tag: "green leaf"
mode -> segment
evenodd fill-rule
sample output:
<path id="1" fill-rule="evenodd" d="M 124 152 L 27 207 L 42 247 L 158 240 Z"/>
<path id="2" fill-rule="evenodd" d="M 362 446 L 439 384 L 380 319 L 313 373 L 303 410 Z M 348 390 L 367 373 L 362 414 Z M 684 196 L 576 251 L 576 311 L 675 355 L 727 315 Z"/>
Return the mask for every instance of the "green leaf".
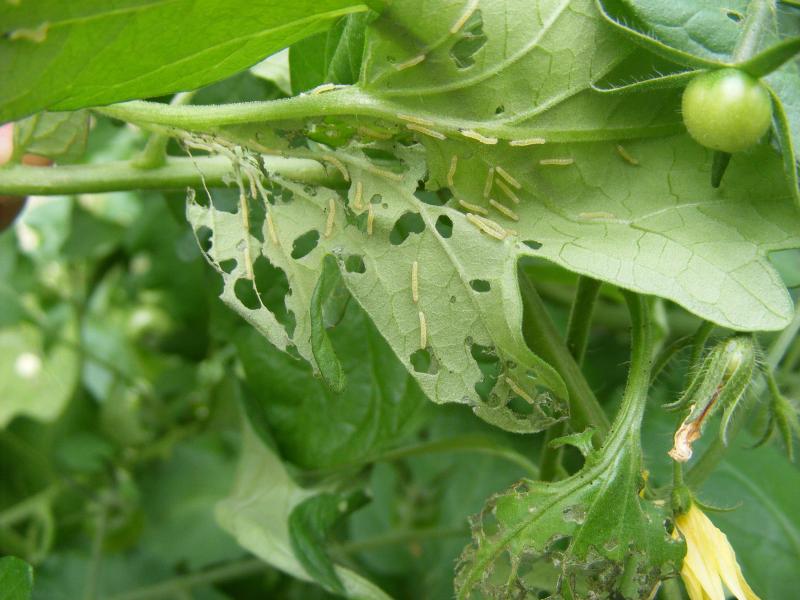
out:
<path id="1" fill-rule="evenodd" d="M 425 415 L 425 399 L 418 387 L 367 317 L 354 303 L 350 302 L 344 318 L 331 332 L 331 337 L 341 356 L 348 383 L 342 393 L 335 393 L 313 376 L 309 366 L 265 343 L 263 337 L 250 328 L 235 337 L 240 359 L 248 379 L 250 408 L 248 414 L 256 430 L 259 419 L 251 413 L 263 415 L 262 423 L 271 425 L 280 450 L 287 459 L 302 467 L 314 469 L 346 464 L 357 464 L 394 445 L 417 428 Z"/>
<path id="2" fill-rule="evenodd" d="M 499 146 L 477 153 L 473 144 L 451 141 L 427 141 L 432 187 L 446 186 L 452 158 L 458 155 L 458 165 L 451 188 L 456 198 L 463 198 L 492 211 L 492 217 L 503 226 L 517 230 L 519 251 L 546 258 L 568 269 L 636 291 L 668 298 L 707 320 L 743 331 L 781 329 L 790 322 L 793 306 L 783 283 L 765 255 L 770 251 L 800 246 L 800 220 L 784 185 L 777 158 L 767 146 L 733 157 L 721 188 L 713 189 L 708 182 L 713 154 L 684 136 L 655 140 L 642 140 L 624 144 L 625 154 L 639 163 L 632 166 L 612 144 L 547 145 L 530 149 Z M 512 222 L 488 205 L 483 192 L 489 170 L 502 167 L 521 187 L 518 190 L 497 174 L 490 195 L 515 211 L 520 222 Z M 564 157 L 572 164 L 539 166 L 538 161 Z M 507 189 L 521 201 L 516 206 Z M 525 242 L 536 250 L 525 250 Z"/>
<path id="3" fill-rule="evenodd" d="M 0 588 L 3 600 L 30 600 L 33 587 L 33 568 L 24 561 L 18 558 L 11 556 L 0 557 Z"/>
<path id="4" fill-rule="evenodd" d="M 338 16 L 366 10 L 366 4 L 352 0 L 305 0 L 277 3 L 266 0 L 219 3 L 214 0 L 162 0 L 146 3 L 136 0 L 94 1 L 78 5 L 48 0 L 32 4 L 0 3 L 0 78 L 4 83 L 0 96 L 0 122 L 10 121 L 44 109 L 68 110 L 138 98 L 145 98 L 198 87 L 229 76 L 300 39 L 323 30 Z"/>
<path id="5" fill-rule="evenodd" d="M 47 421 L 53 420 L 61 413 L 71 396 L 78 381 L 79 369 L 79 354 L 77 348 L 77 323 L 74 315 L 69 311 L 63 317 L 55 332 L 55 341 L 48 340 L 45 331 L 29 322 L 20 322 L 13 326 L 0 329 L 0 399 L 0 428 L 5 426 L 16 416 L 23 415 Z"/>
<path id="6" fill-rule="evenodd" d="M 338 152 L 333 160 L 345 162 L 353 183 L 345 200 L 334 190 L 305 186 L 273 178 L 274 189 L 259 204 L 269 210 L 259 237 L 244 238 L 242 216 L 192 202 L 186 214 L 196 231 L 210 233 L 209 259 L 218 267 L 224 281 L 223 298 L 281 350 L 292 347 L 319 369 L 311 351 L 309 305 L 326 254 L 336 255 L 346 286 L 429 397 L 437 403 L 454 402 L 469 404 L 480 417 L 508 430 L 526 432 L 542 430 L 566 416 L 565 387 L 557 373 L 525 345 L 521 330 L 522 309 L 515 265 L 522 245 L 483 237 L 456 209 L 423 202 L 415 194 L 417 182 L 424 177 L 425 167 L 420 147 L 385 146 L 405 158 L 404 164 L 388 165 L 405 171 L 400 173 L 376 165 L 358 149 Z M 253 285 L 248 278 L 248 251 L 256 273 L 255 288 L 269 289 L 258 281 L 258 267 L 282 270 L 291 290 L 277 312 L 268 310 L 263 299 L 243 297 L 243 290 Z M 295 316 L 288 328 L 278 320 L 283 309 Z M 515 398 L 524 405 L 519 410 L 509 404 Z"/>
<path id="7" fill-rule="evenodd" d="M 603 22 L 592 0 L 575 0 L 551 3 L 510 0 L 480 4 L 474 2 L 454 3 L 411 1 L 393 3 L 368 29 L 365 58 L 360 85 L 369 96 L 420 123 L 455 132 L 473 129 L 483 135 L 511 139 L 541 138 L 552 141 L 614 139 L 674 132 L 679 126 L 676 94 L 660 91 L 636 98 L 604 96 L 591 88 L 630 56 L 634 49 Z"/>
<path id="8" fill-rule="evenodd" d="M 307 499 L 294 507 L 289 517 L 289 532 L 291 545 L 295 556 L 309 574 L 326 589 L 338 595 L 345 595 L 345 589 L 335 570 L 333 562 L 326 552 L 326 539 L 328 532 L 344 514 L 341 506 L 342 498 L 337 494 L 323 493 Z"/>
<path id="9" fill-rule="evenodd" d="M 20 157 L 24 154 L 29 153 L 47 157 L 64 164 L 78 161 L 83 155 L 85 151 L 89 129 L 89 115 L 85 110 L 66 113 L 40 113 L 18 122 L 14 127 L 14 148 L 15 156 Z"/>
<path id="10" fill-rule="evenodd" d="M 649 383 L 649 368 L 653 347 L 649 321 L 643 321 L 639 312 L 633 314 L 634 346 L 628 383 L 617 418 L 603 446 L 589 455 L 582 469 L 566 479 L 553 483 L 524 479 L 509 490 L 490 498 L 482 513 L 473 521 L 473 544 L 463 553 L 456 580 L 457 598 L 470 599 L 478 590 L 487 598 L 508 598 L 514 593 L 534 597 L 539 593 L 550 593 L 534 576 L 538 565 L 554 566 L 559 575 L 553 583 L 559 598 L 621 597 L 630 600 L 650 597 L 663 578 L 676 575 L 685 549 L 681 543 L 672 538 L 666 527 L 668 511 L 663 504 L 643 499 L 644 481 L 640 432 Z M 645 309 L 643 300 L 634 299 L 641 309 Z"/>
<path id="11" fill-rule="evenodd" d="M 291 545 L 288 521 L 292 510 L 302 502 L 314 495 L 314 491 L 301 489 L 292 480 L 276 455 L 262 444 L 249 427 L 245 426 L 244 442 L 234 490 L 229 497 L 217 505 L 216 517 L 220 525 L 235 537 L 239 544 L 274 567 L 303 580 L 312 581 L 311 577 L 294 555 Z M 376 586 L 351 570 L 338 566 L 334 569 L 344 587 L 348 597 L 366 600 L 390 600 L 388 596 Z"/>
<path id="12" fill-rule="evenodd" d="M 310 309 L 311 331 L 311 344 L 313 356 L 325 383 L 335 392 L 340 392 L 345 388 L 346 378 L 342 366 L 337 357 L 331 341 L 327 332 L 323 314 L 323 306 L 326 300 L 341 284 L 341 277 L 337 263 L 333 256 L 326 256 L 323 261 L 321 274 L 312 294 Z"/>

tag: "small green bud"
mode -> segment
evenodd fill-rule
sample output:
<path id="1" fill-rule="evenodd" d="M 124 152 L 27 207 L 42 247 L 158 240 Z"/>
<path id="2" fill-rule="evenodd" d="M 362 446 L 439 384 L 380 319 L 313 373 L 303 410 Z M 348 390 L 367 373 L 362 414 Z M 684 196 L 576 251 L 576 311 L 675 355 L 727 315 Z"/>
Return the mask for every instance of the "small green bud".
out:
<path id="1" fill-rule="evenodd" d="M 750 335 L 736 335 L 717 344 L 707 355 L 695 373 L 689 385 L 678 401 L 666 408 L 685 409 L 688 413 L 675 434 L 673 448 L 667 453 L 677 462 L 686 462 L 692 457 L 692 444 L 702 435 L 702 431 L 709 418 L 722 407 L 723 411 L 720 432 L 723 442 L 727 444 L 727 431 L 733 414 L 752 379 L 756 361 L 755 345 Z"/>

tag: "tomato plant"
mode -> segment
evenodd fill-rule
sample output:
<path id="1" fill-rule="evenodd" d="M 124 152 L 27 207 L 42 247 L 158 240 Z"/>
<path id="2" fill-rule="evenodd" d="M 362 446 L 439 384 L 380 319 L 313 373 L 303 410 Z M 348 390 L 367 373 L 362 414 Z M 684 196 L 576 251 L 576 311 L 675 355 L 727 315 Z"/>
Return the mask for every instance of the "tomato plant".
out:
<path id="1" fill-rule="evenodd" d="M 91 2 L 0 2 L 0 552 L 0 600 L 219 598 L 565 598 L 790 598 L 797 590 L 800 528 L 793 446 L 800 427 L 795 400 L 800 390 L 800 185 L 800 9 L 795 1 L 533 0 L 200 0 Z"/>

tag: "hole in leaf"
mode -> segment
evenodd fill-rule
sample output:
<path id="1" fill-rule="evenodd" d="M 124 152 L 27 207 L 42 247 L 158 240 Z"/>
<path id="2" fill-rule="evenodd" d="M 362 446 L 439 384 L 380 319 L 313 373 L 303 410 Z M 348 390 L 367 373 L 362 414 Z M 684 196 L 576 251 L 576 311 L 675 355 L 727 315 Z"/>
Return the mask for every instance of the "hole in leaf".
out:
<path id="1" fill-rule="evenodd" d="M 527 416 L 533 414 L 534 408 L 531 404 L 515 394 L 512 394 L 507 404 L 508 408 L 518 415 L 523 415 Z"/>
<path id="2" fill-rule="evenodd" d="M 496 107 L 495 111 L 495 115 L 502 115 L 505 111 L 505 109 L 503 105 L 499 105 L 501 106 Z"/>
<path id="3" fill-rule="evenodd" d="M 222 271 L 228 274 L 232 273 L 238 263 L 236 259 L 228 259 L 219 263 L 219 266 Z"/>
<path id="4" fill-rule="evenodd" d="M 254 311 L 262 306 L 259 300 L 252 280 L 241 278 L 234 283 L 234 292 L 237 299 L 246 307 Z"/>
<path id="5" fill-rule="evenodd" d="M 441 206 L 445 204 L 446 200 L 447 199 L 443 199 L 439 193 L 426 190 L 422 189 L 418 189 L 414 194 L 417 199 L 426 204 L 434 206 Z"/>
<path id="6" fill-rule="evenodd" d="M 480 279 L 475 279 L 470 281 L 470 285 L 472 289 L 476 292 L 481 293 L 485 293 L 490 291 L 491 287 L 490 283 L 488 281 Z"/>
<path id="7" fill-rule="evenodd" d="M 295 259 L 301 259 L 315 249 L 319 241 L 320 235 L 317 230 L 311 230 L 297 237 L 293 243 L 293 248 L 290 256 Z"/>
<path id="8" fill-rule="evenodd" d="M 501 363 L 494 350 L 494 348 L 474 343 L 471 346 L 470 351 L 473 358 L 477 363 L 483 377 L 480 381 L 475 384 L 475 391 L 483 401 L 488 401 L 492 390 L 495 386 L 501 370 Z"/>
<path id="9" fill-rule="evenodd" d="M 453 231 L 453 223 L 451 219 L 446 215 L 440 215 L 437 220 L 435 225 L 436 231 L 444 238 L 451 238 Z"/>
<path id="10" fill-rule="evenodd" d="M 370 202 L 372 204 L 380 204 L 382 201 L 382 196 L 379 194 L 375 194 L 371 197 Z"/>
<path id="11" fill-rule="evenodd" d="M 275 266 L 264 256 L 259 256 L 253 264 L 253 269 L 255 281 L 255 287 L 264 305 L 286 329 L 289 336 L 293 335 L 296 324 L 294 313 L 286 308 L 286 298 L 291 292 L 286 274 L 282 269 Z"/>
<path id="12" fill-rule="evenodd" d="M 743 17 L 743 15 L 737 11 L 731 10 L 726 11 L 726 16 L 731 20 L 736 23 L 738 23 L 742 21 Z"/>
<path id="13" fill-rule="evenodd" d="M 487 38 L 483 31 L 483 25 L 482 14 L 480 10 L 476 10 L 467 21 L 461 30 L 460 36 L 451 49 L 450 56 L 459 69 L 465 69 L 475 64 L 475 54 L 485 45 Z"/>
<path id="14" fill-rule="evenodd" d="M 425 373 L 435 375 L 438 371 L 438 363 L 435 358 L 428 349 L 419 349 L 410 355 L 410 361 L 415 371 L 419 373 Z"/>
<path id="15" fill-rule="evenodd" d="M 202 226 L 197 229 L 196 234 L 197 239 L 200 247 L 205 254 L 209 253 L 212 247 L 213 243 L 212 239 L 213 237 L 213 233 L 211 229 L 205 226 Z"/>
<path id="16" fill-rule="evenodd" d="M 363 274 L 366 270 L 366 266 L 363 257 L 359 255 L 349 255 L 345 260 L 345 267 L 346 271 L 350 273 L 354 273 Z"/>
<path id="17" fill-rule="evenodd" d="M 538 250 L 543 246 L 540 242 L 532 240 L 525 240 L 524 239 L 523 244 L 534 250 Z"/>
<path id="18" fill-rule="evenodd" d="M 425 228 L 425 224 L 419 213 L 411 212 L 406 212 L 396 222 L 390 234 L 389 238 L 391 245 L 400 245 L 413 233 L 420 234 Z"/>

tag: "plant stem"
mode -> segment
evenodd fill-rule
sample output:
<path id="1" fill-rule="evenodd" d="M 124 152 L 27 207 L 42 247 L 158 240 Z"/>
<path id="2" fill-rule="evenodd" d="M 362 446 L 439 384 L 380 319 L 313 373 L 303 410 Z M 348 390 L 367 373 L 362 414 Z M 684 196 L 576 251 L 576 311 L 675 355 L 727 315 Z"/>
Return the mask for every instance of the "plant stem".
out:
<path id="1" fill-rule="evenodd" d="M 727 451 L 728 447 L 717 436 L 703 454 L 685 476 L 690 487 L 697 487 L 712 473 Z M 795 308 L 795 315 L 789 326 L 783 330 L 770 346 L 766 358 L 766 369 L 774 370 L 781 361 L 800 331 L 800 301 Z M 746 419 L 738 418 L 730 424 L 728 436 L 729 442 L 739 433 Z M 760 380 L 753 387 L 751 397 L 758 399 L 764 391 L 765 384 L 764 380 Z M 742 413 L 748 412 L 750 406 L 743 406 Z"/>
<path id="2" fill-rule="evenodd" d="M 113 595 L 107 600 L 153 600 L 173 596 L 178 592 L 202 585 L 212 584 L 239 578 L 261 572 L 269 566 L 259 559 L 248 559 L 239 562 L 228 564 L 202 572 L 174 578 L 156 584 L 120 594 Z"/>
<path id="3" fill-rule="evenodd" d="M 167 147 L 171 137 L 162 132 L 153 132 L 148 139 L 145 147 L 139 155 L 132 160 L 133 165 L 142 169 L 149 169 L 163 166 L 167 160 Z M 190 103 L 197 90 L 177 93 L 169 104 L 173 106 L 182 106 Z"/>
<path id="4" fill-rule="evenodd" d="M 578 365 L 582 365 L 588 341 L 594 308 L 601 286 L 601 281 L 585 276 L 579 276 L 575 299 L 573 303 L 569 318 L 567 329 L 566 344 L 568 349 Z"/>
<path id="5" fill-rule="evenodd" d="M 663 600 L 683 600 L 684 597 L 681 588 L 680 584 L 677 579 L 673 578 L 674 579 L 668 579 L 663 582 L 660 592 L 661 592 L 659 597 Z"/>
<path id="6" fill-rule="evenodd" d="M 133 123 L 157 125 L 195 131 L 210 131 L 225 126 L 274 121 L 301 120 L 317 117 L 338 116 L 365 116 L 405 124 L 401 116 L 409 108 L 386 97 L 379 97 L 354 86 L 348 86 L 324 93 L 308 93 L 284 99 L 268 101 L 213 105 L 172 106 L 154 102 L 134 101 L 92 109 L 101 114 Z M 565 130 L 544 130 L 540 127 L 530 127 L 520 124 L 489 123 L 485 120 L 467 120 L 417 111 L 413 115 L 431 122 L 437 131 L 460 138 L 462 130 L 473 129 L 487 135 L 508 139 L 515 139 L 529 135 L 546 135 L 548 140 L 556 142 L 579 141 L 591 141 L 667 135 L 683 128 L 678 119 L 674 123 L 652 126 L 585 131 Z"/>
<path id="7" fill-rule="evenodd" d="M 227 158 L 219 156 L 195 158 L 168 158 L 164 166 L 148 169 L 141 169 L 124 160 L 98 164 L 70 165 L 53 167 L 11 166 L 0 169 L 0 195 L 61 195 L 85 193 L 96 193 L 144 189 L 158 189 L 171 190 L 203 186 L 203 180 L 208 187 L 225 186 L 225 180 L 233 171 L 232 164 Z M 264 156 L 264 162 L 267 169 L 287 178 L 313 184 L 331 184 L 335 182 L 320 163 L 312 160 Z"/>
<path id="8" fill-rule="evenodd" d="M 533 351 L 555 368 L 565 382 L 569 395 L 572 428 L 580 431 L 590 425 L 595 428 L 598 441 L 606 435 L 609 429 L 609 421 L 582 373 L 580 368 L 570 353 L 565 342 L 559 334 L 535 288 L 526 274 L 520 268 L 519 273 L 520 288 L 523 304 L 523 334 L 526 341 Z"/>
<path id="9" fill-rule="evenodd" d="M 579 367 L 582 365 L 587 345 L 594 307 L 600 291 L 601 282 L 586 276 L 580 276 L 578 282 L 568 322 L 566 341 L 567 348 Z M 561 422 L 548 429 L 545 435 L 544 444 L 540 461 L 540 479 L 551 482 L 557 475 L 563 459 L 564 447 L 550 448 L 550 442 L 567 433 L 566 424 Z"/>

